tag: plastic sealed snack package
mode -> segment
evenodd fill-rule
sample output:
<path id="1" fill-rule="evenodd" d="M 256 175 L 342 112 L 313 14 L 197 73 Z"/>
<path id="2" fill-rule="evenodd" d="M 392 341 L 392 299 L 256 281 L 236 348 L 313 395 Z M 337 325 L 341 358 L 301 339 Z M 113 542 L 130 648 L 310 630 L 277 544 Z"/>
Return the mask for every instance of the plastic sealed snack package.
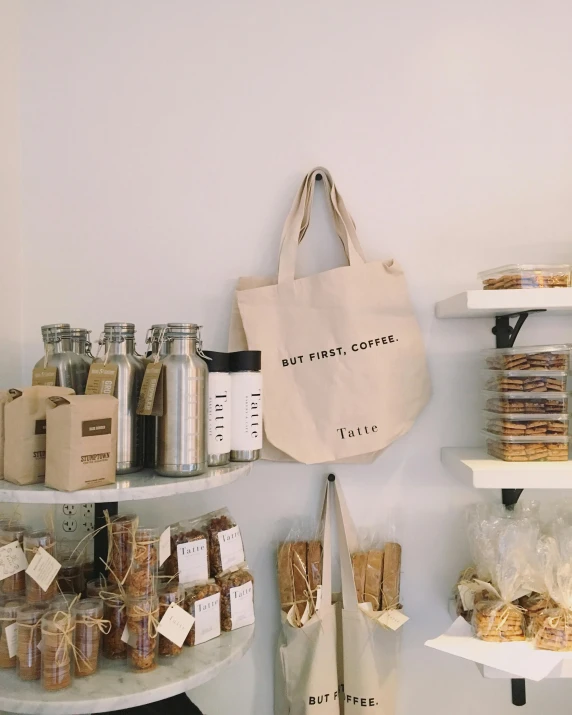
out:
<path id="1" fill-rule="evenodd" d="M 538 614 L 535 638 L 535 646 L 540 649 L 555 651 L 572 651 L 572 527 L 564 523 L 560 523 L 554 527 L 554 535 L 542 537 L 539 543 L 539 550 L 541 562 L 543 566 L 547 593 L 552 602 L 548 603 L 546 608 Z"/>
<path id="2" fill-rule="evenodd" d="M 104 620 L 110 623 L 109 630 L 103 632 L 103 647 L 102 651 L 105 658 L 112 660 L 127 659 L 127 644 L 122 638 L 127 622 L 126 596 L 124 591 L 115 584 L 108 586 L 106 591 L 100 591 L 100 598 L 103 602 L 103 616 Z"/>
<path id="3" fill-rule="evenodd" d="M 10 599 L 5 601 L 0 604 L 0 668 L 15 668 L 17 664 L 16 654 L 11 654 L 11 649 L 9 646 L 10 634 L 10 627 L 17 623 L 17 617 L 19 609 L 26 603 L 22 597 L 17 599 Z"/>
<path id="4" fill-rule="evenodd" d="M 126 578 L 126 590 L 129 597 L 134 598 L 147 597 L 156 594 L 158 573 L 158 549 L 160 534 L 158 529 L 138 526 L 132 529 L 131 538 L 132 562 Z"/>
<path id="5" fill-rule="evenodd" d="M 162 588 L 159 592 L 159 623 L 173 602 L 183 609 L 185 604 L 185 589 L 181 584 L 171 581 Z M 159 633 L 159 656 L 172 657 L 180 655 L 183 649 L 168 638 Z"/>
<path id="6" fill-rule="evenodd" d="M 185 646 L 195 646 L 220 636 L 221 630 L 221 589 L 213 579 L 203 583 L 185 587 L 185 610 L 194 617 L 195 621 L 185 640 Z"/>
<path id="7" fill-rule="evenodd" d="M 23 534 L 23 548 L 29 565 L 41 547 L 51 556 L 56 557 L 56 542 L 53 534 L 51 530 L 40 530 Z M 55 578 L 44 592 L 40 585 L 31 577 L 27 573 L 25 577 L 26 595 L 26 599 L 28 603 L 36 604 L 51 601 L 55 596 L 57 592 L 57 582 Z"/>
<path id="8" fill-rule="evenodd" d="M 132 669 L 138 672 L 147 672 L 154 669 L 157 664 L 159 602 L 157 595 L 151 595 L 143 598 L 129 599 L 127 605 L 127 625 L 129 633 L 129 640 L 128 651 Z"/>
<path id="9" fill-rule="evenodd" d="M 319 608 L 321 597 L 322 575 L 322 554 L 323 550 L 321 529 L 307 521 L 299 520 L 291 529 L 285 541 L 279 543 L 277 551 L 277 568 L 280 598 L 282 611 L 288 615 L 288 622 L 295 627 L 301 627 L 310 619 Z"/>
<path id="10" fill-rule="evenodd" d="M 110 632 L 111 622 L 103 620 L 103 603 L 100 598 L 81 600 L 72 607 L 72 612 L 75 618 L 74 642 L 75 650 L 75 677 L 85 677 L 97 672 L 98 666 L 102 633 Z"/>
<path id="11" fill-rule="evenodd" d="M 168 576 L 178 576 L 179 583 L 205 582 L 210 576 L 209 553 L 209 545 L 205 517 L 200 517 L 195 519 L 181 521 L 171 527 L 171 553 L 164 565 L 164 573 Z"/>
<path id="12" fill-rule="evenodd" d="M 26 584 L 25 571 L 23 570 L 0 581 L 0 597 L 17 597 L 25 595 Z M 4 524 L 0 525 L 0 547 L 5 546 L 16 541 L 23 547 L 23 542 L 24 536 L 27 530 L 23 524 L 17 521 L 7 520 Z"/>
<path id="13" fill-rule="evenodd" d="M 17 615 L 17 673 L 20 679 L 24 681 L 40 680 L 41 676 L 41 663 L 42 655 L 38 645 L 42 639 L 41 628 L 42 617 L 48 610 L 47 604 L 32 605 L 28 604 L 20 608 Z"/>
<path id="14" fill-rule="evenodd" d="M 254 579 L 244 563 L 244 567 L 232 572 L 218 576 L 215 581 L 220 588 L 221 596 L 221 630 L 230 631 L 253 624 L 255 620 L 254 611 Z"/>
<path id="15" fill-rule="evenodd" d="M 111 581 L 123 585 L 127 578 L 133 562 L 133 548 L 134 542 L 133 533 L 138 527 L 138 517 L 133 514 L 126 514 L 113 517 L 107 521 L 108 533 L 108 563 Z"/>
<path id="16" fill-rule="evenodd" d="M 43 616 L 41 628 L 42 636 L 42 657 L 41 661 L 42 677 L 42 684 L 45 690 L 54 691 L 63 689 L 72 684 L 73 665 L 71 652 L 73 647 L 73 636 L 75 625 L 75 617 L 68 612 L 58 611 L 50 611 Z"/>
<path id="17" fill-rule="evenodd" d="M 204 517 L 208 539 L 210 574 L 213 578 L 245 562 L 245 552 L 240 529 L 226 508 L 209 513 Z"/>
<path id="18" fill-rule="evenodd" d="M 485 568 L 491 574 L 491 582 L 477 581 L 487 593 L 487 598 L 475 603 L 473 615 L 473 624 L 476 636 L 482 640 L 493 642 L 500 642 L 522 641 L 526 640 L 524 610 L 518 603 L 518 599 L 530 592 L 533 576 L 529 562 L 536 550 L 540 532 L 539 522 L 535 518 L 507 516 L 495 518 L 489 523 L 483 524 L 480 533 L 475 536 L 486 543 L 481 544 L 483 552 L 491 559 Z"/>

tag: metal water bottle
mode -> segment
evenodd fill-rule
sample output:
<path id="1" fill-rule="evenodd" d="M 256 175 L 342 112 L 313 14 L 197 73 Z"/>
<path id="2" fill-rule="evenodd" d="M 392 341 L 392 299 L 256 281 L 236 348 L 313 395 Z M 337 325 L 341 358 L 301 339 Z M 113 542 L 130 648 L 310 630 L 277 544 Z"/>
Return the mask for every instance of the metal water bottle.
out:
<path id="1" fill-rule="evenodd" d="M 158 451 L 158 437 L 159 435 L 158 416 L 149 415 L 144 417 L 145 423 L 145 467 L 155 469 L 157 465 Z M 146 362 L 148 363 L 153 361 L 157 354 L 160 360 L 167 355 L 167 343 L 166 339 L 167 324 L 154 324 L 148 331 L 146 341 L 148 349 L 146 355 Z"/>
<path id="2" fill-rule="evenodd" d="M 96 358 L 93 363 L 116 364 L 118 371 L 113 394 L 119 401 L 117 452 L 117 474 L 125 474 L 138 471 L 144 467 L 144 418 L 136 413 L 139 394 L 145 370 L 144 360 L 135 354 L 135 327 L 133 323 L 115 322 L 117 323 L 105 323 L 103 336 L 104 358 Z"/>
<path id="3" fill-rule="evenodd" d="M 208 361 L 208 412 L 207 435 L 208 466 L 222 466 L 227 464 L 230 460 L 231 428 L 231 381 L 229 353 L 210 351 L 203 351 Z"/>
<path id="4" fill-rule="evenodd" d="M 61 323 L 42 326 L 41 330 L 44 343 L 44 357 L 36 363 L 35 367 L 41 368 L 50 367 L 57 367 L 57 385 L 74 389 L 75 393 L 79 395 L 84 394 L 89 370 L 89 366 L 84 359 L 72 351 L 71 334 L 70 324 Z"/>
<path id="5" fill-rule="evenodd" d="M 231 388 L 232 393 L 231 398 L 231 450 L 230 457 L 231 461 L 253 461 L 259 459 L 263 443 L 263 391 L 261 367 L 261 351 L 238 351 L 230 354 Z"/>
<path id="6" fill-rule="evenodd" d="M 93 361 L 93 356 L 91 353 L 90 331 L 82 328 L 72 328 L 70 329 L 72 351 L 77 354 L 83 357 L 83 358 L 87 363 L 89 367 Z"/>
<path id="7" fill-rule="evenodd" d="M 169 323 L 167 331 L 168 355 L 162 360 L 163 368 L 163 416 L 159 418 L 159 436 L 157 472 L 164 476 L 190 476 L 202 474 L 207 469 L 206 431 L 207 409 L 207 392 L 208 370 L 205 361 L 200 357 L 199 326 L 191 323 Z"/>

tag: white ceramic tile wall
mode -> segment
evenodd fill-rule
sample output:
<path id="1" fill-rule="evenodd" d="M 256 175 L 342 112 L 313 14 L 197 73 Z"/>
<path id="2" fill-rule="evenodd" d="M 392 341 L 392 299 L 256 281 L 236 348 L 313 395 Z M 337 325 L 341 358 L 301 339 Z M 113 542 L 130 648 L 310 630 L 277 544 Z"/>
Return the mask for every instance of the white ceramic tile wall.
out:
<path id="1" fill-rule="evenodd" d="M 572 259 L 572 84 L 572 7 L 569 2 L 421 0 L 313 0 L 190 3 L 186 0 L 124 0 L 120 3 L 22 2 L 20 93 L 12 139 L 21 133 L 23 260 L 16 263 L 23 300 L 8 295 L 11 310 L 24 313 L 6 339 L 17 345 L 22 328 L 24 374 L 41 353 L 39 325 L 63 319 L 98 331 L 105 320 L 133 320 L 141 338 L 152 321 L 193 320 L 202 323 L 207 347 L 225 348 L 232 288 L 238 274 L 273 274 L 282 223 L 303 172 L 321 162 L 333 171 L 356 221 L 368 257 L 395 257 L 404 267 L 426 341 L 434 385 L 433 400 L 411 433 L 370 466 L 338 468 L 355 520 L 365 525 L 393 521 L 404 548 L 403 598 L 410 620 L 403 632 L 399 715 L 512 712 L 508 683 L 482 680 L 475 666 L 425 649 L 422 642 L 446 628 L 448 590 L 468 557 L 463 535 L 463 506 L 483 496 L 455 482 L 439 465 L 440 445 L 478 444 L 478 381 L 476 349 L 493 345 L 488 321 L 438 321 L 433 318 L 434 301 L 476 284 L 476 271 L 512 261 L 564 261 Z M 241 524 L 256 580 L 258 627 L 254 648 L 244 660 L 194 694 L 206 714 L 271 715 L 272 675 L 278 618 L 272 549 L 295 516 L 316 512 L 326 467 L 258 464 L 249 478 L 211 493 L 139 506 L 152 518 L 162 522 L 227 504 Z M 342 252 L 328 232 L 322 200 L 300 254 L 304 273 L 339 264 Z M 566 681 L 529 685 L 528 714 L 568 713 L 572 685 Z M 521 344 L 572 339 L 570 319 L 534 318 L 523 328 Z"/>

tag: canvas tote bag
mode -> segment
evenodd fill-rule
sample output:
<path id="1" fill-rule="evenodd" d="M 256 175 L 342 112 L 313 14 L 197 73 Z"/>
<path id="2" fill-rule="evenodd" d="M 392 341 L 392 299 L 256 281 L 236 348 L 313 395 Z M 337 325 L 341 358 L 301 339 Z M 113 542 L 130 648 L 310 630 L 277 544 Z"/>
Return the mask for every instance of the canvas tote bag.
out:
<path id="1" fill-rule="evenodd" d="M 358 605 L 350 554 L 359 550 L 355 529 L 348 513 L 340 486 L 335 481 L 336 518 L 342 582 L 342 623 L 341 644 L 343 668 L 343 691 L 340 695 L 343 715 L 354 715 L 366 713 L 370 715 L 392 715 L 395 711 L 397 687 L 397 660 L 400 644 L 400 635 L 379 625 L 362 611 Z"/>
<path id="2" fill-rule="evenodd" d="M 331 583 L 331 487 L 328 481 L 322 513 L 324 526 L 322 580 L 322 600 L 320 608 L 305 625 L 300 628 L 293 627 L 289 624 L 285 612 L 281 613 L 282 625 L 277 656 L 275 687 L 275 715 L 341 715 L 338 690 L 336 607 L 332 604 Z"/>
<path id="3" fill-rule="evenodd" d="M 306 463 L 332 462 L 381 450 L 409 430 L 417 416 L 429 399 L 430 385 L 421 334 L 410 303 L 403 271 L 392 261 L 366 262 L 351 219 L 329 173 L 319 167 L 306 176 L 285 225 L 280 251 L 277 285 L 236 291 L 237 304 L 249 349 L 262 350 L 265 434 L 272 445 L 298 461 Z M 296 254 L 317 174 L 323 175 L 350 265 L 295 280 Z"/>

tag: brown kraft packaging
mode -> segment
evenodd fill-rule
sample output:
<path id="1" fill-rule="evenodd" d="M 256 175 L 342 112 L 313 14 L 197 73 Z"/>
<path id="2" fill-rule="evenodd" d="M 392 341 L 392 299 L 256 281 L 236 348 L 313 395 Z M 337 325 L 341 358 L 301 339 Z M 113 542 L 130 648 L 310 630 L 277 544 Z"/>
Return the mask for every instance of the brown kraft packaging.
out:
<path id="1" fill-rule="evenodd" d="M 376 611 L 380 610 L 380 599 L 383 570 L 384 556 L 384 551 L 375 549 L 368 552 L 367 557 L 367 563 L 365 576 L 364 599 L 364 603 L 371 603 L 373 610 Z"/>
<path id="2" fill-rule="evenodd" d="M 47 401 L 47 439 L 46 486 L 63 491 L 73 491 L 115 483 L 117 444 L 118 399 L 109 395 L 74 395 L 66 397 L 50 397 Z"/>
<path id="3" fill-rule="evenodd" d="M 6 404 L 4 409 L 5 427 L 4 477 L 8 481 L 16 484 L 25 485 L 43 482 L 46 466 L 46 399 L 51 396 L 68 397 L 74 395 L 73 389 L 64 387 L 35 386 L 26 388 L 9 390 L 12 401 Z"/>
<path id="4" fill-rule="evenodd" d="M 360 552 L 352 554 L 351 558 L 354 576 L 354 579 L 358 603 L 363 603 L 364 601 L 365 584 L 368 553 L 366 552 Z"/>
<path id="5" fill-rule="evenodd" d="M 0 478 L 3 478 L 4 472 L 4 429 L 5 420 L 4 415 L 5 405 L 12 400 L 12 397 L 7 390 L 0 390 Z"/>
<path id="6" fill-rule="evenodd" d="M 386 543 L 383 568 L 382 593 L 382 606 L 383 610 L 395 608 L 399 607 L 400 595 L 401 550 L 401 545 L 395 543 Z"/>

